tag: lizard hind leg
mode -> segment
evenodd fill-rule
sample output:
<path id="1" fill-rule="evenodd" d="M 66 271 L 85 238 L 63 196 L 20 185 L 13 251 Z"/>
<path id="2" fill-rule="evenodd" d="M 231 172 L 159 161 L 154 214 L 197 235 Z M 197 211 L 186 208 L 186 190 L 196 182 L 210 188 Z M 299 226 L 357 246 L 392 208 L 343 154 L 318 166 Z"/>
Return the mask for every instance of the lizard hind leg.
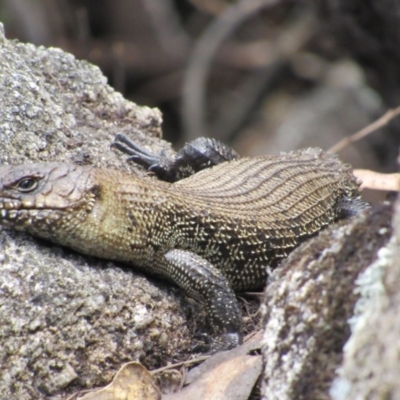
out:
<path id="1" fill-rule="evenodd" d="M 186 170 L 190 172 L 186 177 L 192 174 L 227 161 L 231 161 L 239 159 L 240 157 L 233 149 L 220 141 L 212 138 L 200 137 L 190 142 L 186 143 L 182 149 L 177 153 L 176 162 L 177 169 L 183 172 Z"/>
<path id="2" fill-rule="evenodd" d="M 242 343 L 243 339 L 241 314 L 236 297 L 227 280 L 220 271 L 207 261 L 201 257 L 188 251 L 180 250 L 170 250 L 165 254 L 167 274 L 176 284 L 184 290 L 186 294 L 205 303 L 206 309 L 210 323 L 214 331 L 214 335 L 211 342 L 209 353 L 226 350 L 236 347 Z"/>
<path id="3" fill-rule="evenodd" d="M 155 154 L 150 152 L 137 144 L 124 134 L 117 134 L 111 146 L 116 148 L 129 156 L 127 161 L 132 161 L 142 166 L 156 175 L 159 179 L 171 182 L 175 182 L 190 176 L 202 170 L 219 164 L 226 161 L 230 161 L 238 159 L 239 155 L 230 147 L 215 139 L 200 137 L 186 144 L 178 153 L 171 155 L 165 152 L 161 154 Z"/>
<path id="4" fill-rule="evenodd" d="M 338 201 L 336 205 L 337 214 L 339 219 L 343 219 L 350 218 L 354 217 L 358 215 L 362 212 L 371 208 L 369 204 L 360 198 L 358 197 L 354 198 L 346 197 Z"/>

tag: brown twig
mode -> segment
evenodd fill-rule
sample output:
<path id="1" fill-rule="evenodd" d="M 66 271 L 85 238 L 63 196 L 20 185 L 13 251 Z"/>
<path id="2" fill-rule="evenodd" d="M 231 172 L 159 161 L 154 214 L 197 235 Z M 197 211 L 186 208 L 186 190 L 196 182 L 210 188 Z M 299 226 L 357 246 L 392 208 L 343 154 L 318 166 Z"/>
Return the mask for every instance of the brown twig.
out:
<path id="1" fill-rule="evenodd" d="M 386 125 L 393 119 L 399 115 L 400 115 L 400 106 L 396 108 L 388 110 L 385 114 L 375 121 L 369 125 L 352 135 L 341 140 L 332 147 L 327 150 L 330 152 L 338 152 L 340 151 L 349 145 L 363 138 Z"/>
<path id="2" fill-rule="evenodd" d="M 159 373 L 163 371 L 173 369 L 184 365 L 186 366 L 202 362 L 206 360 L 211 357 L 210 355 L 206 355 L 204 356 L 200 356 L 193 359 L 173 364 L 172 364 L 150 371 L 153 375 L 157 373 Z"/>

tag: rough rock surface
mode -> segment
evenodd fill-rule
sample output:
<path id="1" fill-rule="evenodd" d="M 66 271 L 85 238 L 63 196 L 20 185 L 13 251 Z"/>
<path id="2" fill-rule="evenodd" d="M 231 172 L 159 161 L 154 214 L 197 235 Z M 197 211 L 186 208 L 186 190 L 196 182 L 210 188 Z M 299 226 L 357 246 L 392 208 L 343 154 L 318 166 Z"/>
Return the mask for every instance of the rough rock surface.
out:
<path id="1" fill-rule="evenodd" d="M 142 275 L 112 263 L 82 256 L 64 248 L 18 233 L 0 228 L 0 399 L 59 399 L 74 390 L 99 386 L 109 382 L 116 370 L 126 361 L 139 360 L 149 368 L 163 364 L 175 354 L 188 348 L 190 339 L 180 301 L 179 291 L 157 281 L 150 282 Z M 6 40 L 3 29 L 0 24 L 0 163 L 18 163 L 38 161 L 61 161 L 124 169 L 135 168 L 127 166 L 122 155 L 109 148 L 115 133 L 124 132 L 155 151 L 170 150 L 169 144 L 159 139 L 162 119 L 158 110 L 138 106 L 126 100 L 109 86 L 98 68 L 55 48 L 48 49 Z"/>
<path id="2" fill-rule="evenodd" d="M 378 207 L 356 218 L 349 223 L 343 222 L 324 231 L 317 237 L 304 244 L 296 250 L 272 273 L 266 292 L 263 309 L 265 330 L 263 344 L 263 355 L 265 366 L 263 381 L 263 398 L 268 400 L 279 399 L 332 399 L 331 386 L 343 358 L 343 348 L 350 335 L 349 319 L 353 316 L 355 303 L 361 297 L 357 284 L 361 275 L 370 268 L 379 253 L 383 251 L 391 235 L 392 205 L 387 204 Z M 384 397 L 357 397 L 358 391 L 354 389 L 353 395 L 338 397 L 338 399 L 379 398 Z"/>
<path id="3" fill-rule="evenodd" d="M 359 278 L 357 284 L 357 290 L 361 296 L 356 305 L 355 314 L 351 320 L 351 327 L 352 333 L 344 348 L 344 359 L 339 372 L 339 377 L 334 381 L 331 391 L 332 398 L 336 400 L 357 399 L 400 399 L 400 342 L 399 338 L 400 324 L 400 198 L 395 207 L 395 213 L 393 221 L 394 232 L 390 242 L 379 250 L 377 259 L 365 271 Z"/>

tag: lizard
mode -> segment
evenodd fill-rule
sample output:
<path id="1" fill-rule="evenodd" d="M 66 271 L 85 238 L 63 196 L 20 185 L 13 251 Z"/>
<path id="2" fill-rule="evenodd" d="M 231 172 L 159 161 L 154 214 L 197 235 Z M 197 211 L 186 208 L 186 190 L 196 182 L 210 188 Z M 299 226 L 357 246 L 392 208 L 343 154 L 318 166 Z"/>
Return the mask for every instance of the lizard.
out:
<path id="1" fill-rule="evenodd" d="M 171 156 L 148 152 L 120 133 L 112 145 L 130 155 L 129 159 L 141 165 L 156 176 L 141 177 L 118 170 L 106 169 L 55 162 L 0 166 L 0 225 L 27 232 L 88 255 L 130 264 L 146 272 L 174 282 L 188 295 L 204 303 L 213 333 L 209 352 L 232 349 L 243 342 L 243 331 L 241 314 L 235 292 L 262 288 L 266 283 L 268 267 L 274 269 L 291 251 L 326 227 L 339 219 L 354 216 L 370 206 L 360 198 L 359 185 L 350 166 L 341 162 L 336 155 L 317 149 L 299 150 L 276 156 L 240 157 L 233 149 L 214 139 L 200 138 L 188 144 Z"/>

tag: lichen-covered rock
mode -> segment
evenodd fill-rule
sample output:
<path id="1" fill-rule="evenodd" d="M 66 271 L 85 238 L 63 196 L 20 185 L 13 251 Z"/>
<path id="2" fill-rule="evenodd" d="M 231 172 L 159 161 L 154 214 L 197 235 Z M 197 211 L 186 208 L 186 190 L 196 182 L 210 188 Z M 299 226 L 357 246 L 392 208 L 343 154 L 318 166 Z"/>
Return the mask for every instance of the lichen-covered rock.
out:
<path id="1" fill-rule="evenodd" d="M 263 400 L 290 400 L 331 399 L 330 388 L 343 357 L 343 348 L 350 335 L 349 319 L 353 316 L 354 306 L 361 294 L 356 289 L 356 283 L 360 275 L 375 261 L 377 254 L 387 243 L 391 234 L 392 205 L 383 205 L 365 213 L 350 221 L 344 221 L 323 231 L 315 238 L 305 243 L 293 252 L 271 275 L 266 291 L 263 308 L 264 320 L 263 358 L 265 363 L 263 381 Z M 357 396 L 356 390 L 352 396 L 340 398 L 345 399 L 369 398 Z"/>
<path id="2" fill-rule="evenodd" d="M 396 204 L 393 226 L 394 230 L 393 235 L 389 243 L 378 251 L 377 259 L 361 274 L 357 282 L 356 292 L 360 294 L 360 298 L 356 304 L 355 314 L 351 320 L 352 333 L 344 348 L 344 358 L 337 377 L 334 381 L 331 390 L 333 400 L 362 399 L 400 399 L 400 342 L 399 338 L 400 324 L 400 198 Z"/>
<path id="3" fill-rule="evenodd" d="M 75 390 L 94 387 L 107 383 L 123 362 L 140 359 L 148 368 L 162 364 L 173 355 L 188 347 L 190 338 L 175 290 L 166 285 L 154 284 L 130 269 L 109 262 L 82 256 L 72 251 L 26 235 L 0 228 L 0 399 L 58 399 Z M 38 47 L 7 40 L 0 25 L 0 163 L 20 163 L 38 161 L 64 161 L 112 168 L 131 169 L 120 154 L 109 148 L 113 137 L 120 132 L 128 133 L 139 143 L 150 146 L 154 151 L 170 151 L 170 146 L 161 140 L 161 116 L 158 110 L 138 106 L 126 100 L 109 86 L 98 68 L 58 49 Z"/>

